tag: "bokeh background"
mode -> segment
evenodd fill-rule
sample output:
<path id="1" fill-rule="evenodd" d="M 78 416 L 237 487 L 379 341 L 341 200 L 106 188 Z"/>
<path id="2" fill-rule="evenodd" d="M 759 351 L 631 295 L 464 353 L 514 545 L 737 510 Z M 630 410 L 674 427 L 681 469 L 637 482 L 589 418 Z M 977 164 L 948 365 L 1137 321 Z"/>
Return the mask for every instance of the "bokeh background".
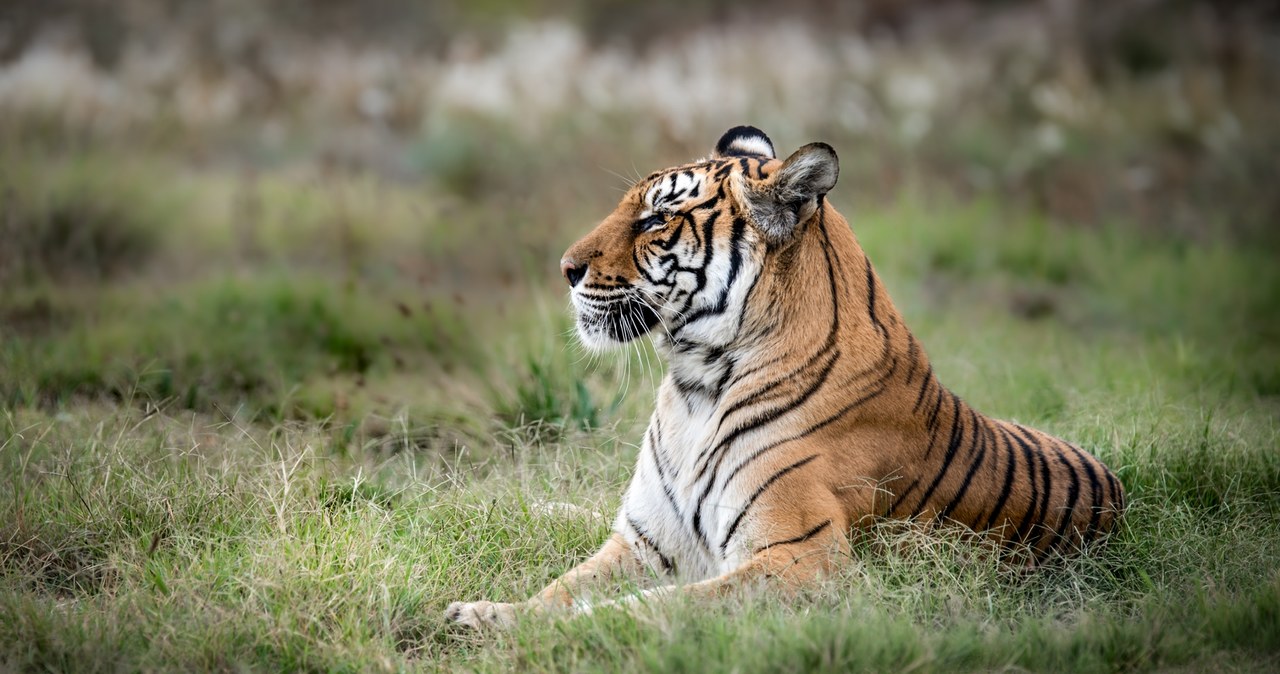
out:
<path id="1" fill-rule="evenodd" d="M 1124 0 L 966 1 L 488 0 L 452 3 L 417 0 L 55 0 L 0 3 L 0 460 L 15 480 L 0 487 L 0 623 L 13 666 L 230 667 L 402 668 L 457 657 L 470 666 L 577 666 L 553 650 L 479 655 L 447 639 L 434 617 L 449 599 L 521 597 L 597 544 L 626 477 L 662 366 L 648 346 L 592 357 L 574 343 L 558 261 L 562 250 L 608 213 L 634 178 L 706 155 L 724 129 L 746 122 L 767 131 L 782 155 L 814 139 L 836 146 L 842 177 L 833 195 L 947 383 L 984 411 L 1044 427 L 1081 443 L 1116 467 L 1140 505 L 1118 571 L 1027 589 L 984 580 L 956 606 L 923 589 L 933 571 L 906 572 L 881 600 L 907 603 L 906 625 L 939 624 L 1001 604 L 995 622 L 1020 623 L 1036 600 L 1073 620 L 1101 605 L 1129 618 L 1202 582 L 1229 591 L 1276 586 L 1280 360 L 1280 13 L 1272 2 Z M 415 523 L 365 542 L 395 558 L 351 587 L 322 573 L 259 605 L 219 584 L 234 575 L 250 597 L 272 597 L 277 570 L 308 568 L 343 531 L 367 533 L 366 505 Z M 1102 657 L 1103 667 L 1198 663 L 1195 648 L 1172 660 L 1158 645 Z M 988 660 L 954 660 L 985 669 L 1060 651 L 1016 645 Z M 566 497 L 587 509 L 567 526 L 527 503 Z M 232 560 L 240 546 L 261 551 L 248 566 L 193 563 L 210 548 Z M 128 625 L 169 634 L 167 645 L 138 650 Z M 352 519 L 318 534 L 307 518 L 335 507 Z M 325 621 L 307 614 L 298 597 L 328 605 Z M 184 593 L 215 598 L 216 610 L 183 604 Z"/>
<path id="2" fill-rule="evenodd" d="M 835 200 L 859 224 L 859 213 L 917 207 L 939 222 L 923 237 L 894 244 L 944 285 L 992 265 L 1017 277 L 993 300 L 1030 319 L 1073 310 L 1064 294 L 1090 264 L 1067 249 L 1078 232 L 1119 231 L 1164 245 L 1231 246 L 1275 252 L 1280 230 L 1277 13 L 1267 3 L 1193 2 L 732 2 L 439 2 L 65 0 L 9 3 L 0 11 L 0 281 L 7 369 L 0 391 L 9 404 L 142 394 L 198 410 L 248 401 L 279 414 L 325 417 L 344 411 L 370 370 L 406 372 L 416 399 L 424 366 L 478 366 L 488 339 L 513 328 L 503 313 L 557 313 L 556 261 L 565 246 L 607 213 L 628 181 L 653 169 L 701 157 L 728 126 L 750 122 L 772 134 L 781 152 L 819 138 L 841 152 L 842 180 Z M 1025 240 L 1022 260 L 985 259 L 1009 237 Z M 946 221 L 951 207 L 981 204 L 980 224 Z M 1156 328 L 1184 329 L 1148 306 Z M 1240 315 L 1239 329 L 1260 330 L 1252 315 Z M 1263 370 L 1263 388 L 1280 387 L 1272 370 Z M 1089 281 L 1103 289 L 1108 269 Z"/>

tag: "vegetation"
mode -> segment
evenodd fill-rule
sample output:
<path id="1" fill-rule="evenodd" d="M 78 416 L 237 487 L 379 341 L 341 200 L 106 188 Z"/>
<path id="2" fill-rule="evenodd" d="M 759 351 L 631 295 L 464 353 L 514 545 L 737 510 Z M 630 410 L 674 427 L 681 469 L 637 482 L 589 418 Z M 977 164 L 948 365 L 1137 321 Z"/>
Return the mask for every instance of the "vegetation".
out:
<path id="1" fill-rule="evenodd" d="M 216 670 L 361 671 L 989 671 L 1275 671 L 1280 661 L 1280 269 L 1275 263 L 1275 101 L 1265 75 L 1196 98 L 1198 77 L 1236 81 L 1232 71 L 1139 31 L 1136 20 L 1108 33 L 1086 86 L 1031 56 L 1027 73 L 995 71 L 980 87 L 945 89 L 957 65 L 990 57 L 960 38 L 943 59 L 920 41 L 842 43 L 846 69 L 814 74 L 869 112 L 862 127 L 759 95 L 733 110 L 770 130 L 781 149 L 822 137 L 842 153 L 842 180 L 833 195 L 946 384 L 980 409 L 1073 439 L 1114 467 L 1130 493 L 1125 526 L 1104 545 L 1030 574 L 1005 569 L 953 530 L 887 524 L 859 544 L 842 572 L 797 597 L 758 587 L 717 603 L 677 601 L 567 620 L 530 620 L 511 633 L 478 635 L 446 626 L 441 612 L 454 599 L 521 600 L 596 548 L 607 534 L 663 369 L 649 346 L 592 356 L 575 344 L 555 263 L 561 251 L 612 207 L 622 180 L 703 154 L 724 125 L 713 105 L 685 129 L 648 107 L 633 115 L 568 94 L 566 110 L 530 95 L 510 113 L 410 108 L 373 121 L 330 99 L 305 70 L 282 70 L 274 104 L 253 84 L 237 111 L 212 122 L 185 116 L 180 105 L 141 112 L 105 98 L 90 119 L 31 107 L 15 88 L 25 62 L 1 67 L 0 200 L 0 669 L 20 671 Z M 895 78 L 933 66 L 934 103 L 892 89 Z M 697 33 L 665 51 L 639 51 L 637 71 L 665 73 L 661 53 L 696 54 Z M 486 68 L 535 67 L 516 36 L 502 48 Z M 127 43 L 116 63 L 120 88 L 139 78 Z M 785 97 L 783 76 L 758 63 L 749 72 Z M 1073 111 L 1044 102 L 1073 81 Z M 338 135 L 367 139 L 355 151 L 331 144 Z M 1186 94 L 1187 115 L 1171 113 L 1173 96 Z M 435 63 L 434 78 L 471 61 Z M 878 66 L 858 75 L 859 48 Z M 160 74 L 148 86 L 186 91 Z"/>

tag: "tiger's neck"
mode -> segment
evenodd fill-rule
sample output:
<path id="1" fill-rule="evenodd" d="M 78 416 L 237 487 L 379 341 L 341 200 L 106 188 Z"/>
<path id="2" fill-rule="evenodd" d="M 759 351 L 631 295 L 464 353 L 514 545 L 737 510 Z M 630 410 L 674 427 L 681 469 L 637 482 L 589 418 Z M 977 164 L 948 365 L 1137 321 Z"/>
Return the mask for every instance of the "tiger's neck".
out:
<path id="1" fill-rule="evenodd" d="M 816 395 L 842 400 L 850 406 L 844 420 L 901 420 L 927 412 L 916 395 L 936 384 L 927 356 L 906 327 L 845 219 L 827 202 L 805 225 L 799 239 L 786 248 L 768 252 L 758 251 L 764 262 L 742 274 L 728 295 L 740 301 L 720 318 L 722 340 L 683 343 L 666 336 L 655 341 L 669 364 L 668 383 L 688 409 L 718 410 L 722 418 L 746 412 L 762 400 L 808 399 Z"/>

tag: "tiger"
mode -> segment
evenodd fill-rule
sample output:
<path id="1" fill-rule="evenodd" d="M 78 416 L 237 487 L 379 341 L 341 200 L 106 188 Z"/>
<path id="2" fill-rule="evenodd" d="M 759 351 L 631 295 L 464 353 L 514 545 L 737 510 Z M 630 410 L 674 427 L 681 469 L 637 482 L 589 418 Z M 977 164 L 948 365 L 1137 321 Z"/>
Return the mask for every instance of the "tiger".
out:
<path id="1" fill-rule="evenodd" d="M 1038 430 L 983 415 L 941 384 L 921 344 L 907 327 L 847 222 L 826 197 L 839 179 L 838 155 L 828 143 L 811 142 L 780 161 L 768 136 L 753 126 L 727 130 L 706 159 L 653 173 L 631 187 L 613 212 L 566 251 L 560 264 L 575 310 L 577 336 L 589 349 L 604 350 L 647 336 L 667 364 L 632 475 L 608 538 L 598 552 L 524 603 L 453 602 L 445 618 L 472 627 L 511 627 L 521 615 L 558 609 L 589 614 L 588 592 L 592 585 L 655 574 L 670 583 L 607 604 L 681 593 L 696 597 L 720 596 L 749 582 L 797 588 L 811 584 L 852 554 L 852 543 L 878 521 L 958 522 L 997 550 L 1022 554 L 1021 568 L 1098 542 L 1114 529 L 1124 510 L 1124 488 L 1114 473 L 1082 448 Z"/>

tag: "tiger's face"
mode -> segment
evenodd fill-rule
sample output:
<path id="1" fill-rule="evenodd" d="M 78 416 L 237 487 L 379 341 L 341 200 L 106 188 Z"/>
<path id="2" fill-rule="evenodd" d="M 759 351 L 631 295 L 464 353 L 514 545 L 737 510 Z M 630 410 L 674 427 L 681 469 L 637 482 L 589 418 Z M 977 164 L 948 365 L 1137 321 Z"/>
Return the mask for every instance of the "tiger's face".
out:
<path id="1" fill-rule="evenodd" d="M 610 215 L 566 251 L 560 267 L 570 286 L 579 337 L 586 346 L 597 350 L 623 344 L 653 332 L 658 345 L 693 343 L 713 348 L 726 346 L 741 332 L 745 303 L 771 258 L 796 236 L 799 226 L 817 209 L 821 196 L 834 185 L 838 169 L 834 152 L 824 144 L 808 145 L 782 163 L 775 158 L 772 143 L 764 133 L 751 127 L 737 127 L 726 133 L 706 160 L 653 173 L 633 186 Z"/>
<path id="2" fill-rule="evenodd" d="M 731 192 L 733 182 L 728 175 L 742 170 L 735 161 L 711 160 L 655 172 L 631 188 L 617 207 L 603 222 L 566 252 L 561 268 L 570 286 L 579 335 L 585 345 L 598 349 L 631 341 L 659 328 L 658 335 L 681 333 L 684 323 L 718 297 L 757 256 L 758 237 L 746 227 Z M 755 171 L 763 159 L 743 159 Z"/>

